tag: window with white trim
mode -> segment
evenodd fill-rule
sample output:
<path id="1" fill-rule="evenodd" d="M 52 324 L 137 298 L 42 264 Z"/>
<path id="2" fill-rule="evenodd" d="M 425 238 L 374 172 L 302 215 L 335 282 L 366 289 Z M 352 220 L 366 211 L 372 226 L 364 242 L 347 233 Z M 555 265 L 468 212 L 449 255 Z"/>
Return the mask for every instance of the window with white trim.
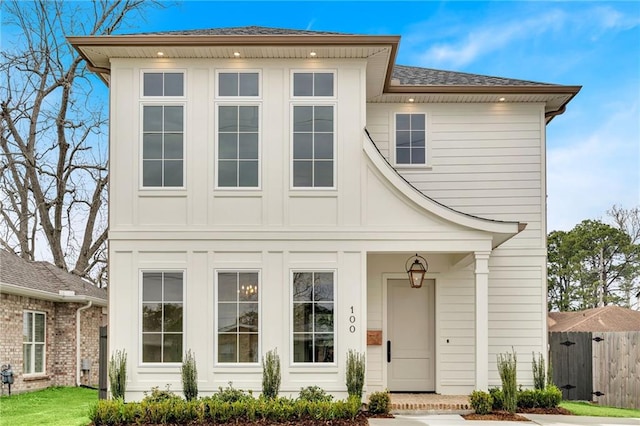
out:
<path id="1" fill-rule="evenodd" d="M 293 97 L 334 97 L 334 72 L 294 72 L 293 77 Z"/>
<path id="2" fill-rule="evenodd" d="M 424 165 L 427 163 L 426 150 L 426 114 L 422 113 L 397 113 L 395 116 L 395 163 L 401 165 Z"/>
<path id="3" fill-rule="evenodd" d="M 329 188 L 334 187 L 334 105 L 293 105 L 293 188 Z"/>
<path id="4" fill-rule="evenodd" d="M 216 188 L 258 188 L 260 184 L 259 144 L 260 134 L 260 107 L 257 100 L 260 95 L 260 73 L 255 71 L 218 71 L 217 76 L 217 98 L 223 98 L 234 99 L 233 103 L 217 104 L 216 161 L 217 161 Z"/>
<path id="5" fill-rule="evenodd" d="M 46 358 L 46 314 L 42 312 L 26 311 L 23 314 L 23 374 L 36 374 L 45 372 Z"/>
<path id="6" fill-rule="evenodd" d="M 218 97 L 259 97 L 260 93 L 260 89 L 259 84 L 260 80 L 258 72 L 240 72 L 220 71 L 218 74 Z"/>
<path id="7" fill-rule="evenodd" d="M 331 271 L 294 271 L 292 275 L 292 287 L 293 359 L 294 363 L 334 363 L 335 339 L 334 326 L 334 289 L 335 273 Z"/>
<path id="8" fill-rule="evenodd" d="M 178 363 L 182 361 L 183 347 L 183 324 L 184 308 L 183 299 L 184 275 L 183 271 L 144 271 L 142 275 L 142 363 Z"/>
<path id="9" fill-rule="evenodd" d="M 260 334 L 259 321 L 259 273 L 255 271 L 217 271 L 217 322 L 217 363 L 259 363 L 259 338 Z"/>
<path id="10" fill-rule="evenodd" d="M 184 72 L 143 72 L 143 97 L 180 97 L 184 96 Z"/>
<path id="11" fill-rule="evenodd" d="M 184 175 L 184 105 L 143 105 L 142 161 L 142 187 L 183 187 Z"/>
<path id="12" fill-rule="evenodd" d="M 259 105 L 218 105 L 218 130 L 217 135 L 218 139 L 217 156 L 218 161 L 217 182 L 217 187 L 229 187 L 258 188 L 259 181 Z"/>

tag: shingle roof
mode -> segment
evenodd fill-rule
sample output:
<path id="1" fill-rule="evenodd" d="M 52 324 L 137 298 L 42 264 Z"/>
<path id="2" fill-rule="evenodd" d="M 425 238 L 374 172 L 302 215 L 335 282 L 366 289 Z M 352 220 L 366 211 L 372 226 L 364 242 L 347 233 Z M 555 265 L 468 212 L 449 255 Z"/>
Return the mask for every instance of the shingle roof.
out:
<path id="1" fill-rule="evenodd" d="M 549 318 L 549 324 L 548 331 L 553 332 L 586 331 L 593 332 L 640 331 L 640 311 L 636 311 L 622 307 L 610 305 L 608 306 L 573 312 L 551 312 L 548 314 Z"/>
<path id="2" fill-rule="evenodd" d="M 65 271 L 48 262 L 30 261 L 21 258 L 4 250 L 0 250 L 0 283 L 13 285 L 27 289 L 42 291 L 54 295 L 59 296 L 59 290 L 74 291 L 76 296 L 89 296 L 107 301 L 107 290 L 99 288 L 87 281 L 75 275 Z"/>
<path id="3" fill-rule="evenodd" d="M 482 75 L 425 68 L 411 66 L 395 65 L 393 70 L 392 79 L 396 79 L 402 85 L 414 85 L 419 86 L 424 85 L 447 86 L 539 86 L 555 86 L 552 84 L 529 81 Z"/>
<path id="4" fill-rule="evenodd" d="M 232 36 L 253 35 L 354 35 L 352 34 L 335 32 L 302 30 L 295 29 L 277 28 L 257 26 L 243 26 L 241 27 L 211 28 L 207 29 L 181 30 L 160 32 L 127 34 L 128 35 L 187 35 L 220 36 L 228 35 Z"/>

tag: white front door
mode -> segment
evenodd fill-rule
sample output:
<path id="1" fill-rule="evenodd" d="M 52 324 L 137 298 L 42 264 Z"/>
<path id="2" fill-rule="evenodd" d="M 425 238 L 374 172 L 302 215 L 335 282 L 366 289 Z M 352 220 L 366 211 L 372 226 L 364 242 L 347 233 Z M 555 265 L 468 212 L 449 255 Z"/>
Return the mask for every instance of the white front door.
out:
<path id="1" fill-rule="evenodd" d="M 435 312 L 434 291 L 435 281 L 426 279 L 421 289 L 410 288 L 408 279 L 390 279 L 386 282 L 388 286 L 387 297 L 387 370 L 388 390 L 393 391 L 413 391 L 424 392 L 435 391 L 435 381 L 434 354 L 435 338 L 434 334 Z"/>

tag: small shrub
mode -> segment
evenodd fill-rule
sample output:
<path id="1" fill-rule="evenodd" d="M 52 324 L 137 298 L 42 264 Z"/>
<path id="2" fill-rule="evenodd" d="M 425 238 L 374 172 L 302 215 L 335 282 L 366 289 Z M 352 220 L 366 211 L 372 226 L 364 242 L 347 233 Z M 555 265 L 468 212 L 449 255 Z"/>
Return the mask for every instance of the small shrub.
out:
<path id="1" fill-rule="evenodd" d="M 280 363 L 280 359 L 277 353 L 277 348 L 267 352 L 262 361 L 263 372 L 262 387 L 262 395 L 268 399 L 273 399 L 278 396 L 281 380 Z"/>
<path id="2" fill-rule="evenodd" d="M 538 406 L 545 408 L 554 408 L 558 406 L 562 400 L 562 392 L 557 386 L 553 385 L 548 385 L 545 389 L 539 392 Z"/>
<path id="3" fill-rule="evenodd" d="M 492 411 L 499 411 L 504 410 L 503 401 L 504 397 L 501 389 L 496 387 L 494 387 L 489 389 L 489 392 L 493 399 L 492 407 Z"/>
<path id="4" fill-rule="evenodd" d="M 353 350 L 349 350 L 347 354 L 346 377 L 346 385 L 349 396 L 355 396 L 361 399 L 364 384 L 365 368 L 365 356 L 363 353 L 359 353 Z"/>
<path id="5" fill-rule="evenodd" d="M 544 390 L 547 383 L 545 363 L 541 353 L 539 353 L 537 359 L 535 353 L 532 353 L 533 358 L 532 363 L 532 368 L 534 384 L 534 388 L 537 390 Z"/>
<path id="6" fill-rule="evenodd" d="M 491 412 L 493 403 L 493 398 L 490 393 L 478 390 L 474 390 L 469 397 L 471 406 L 477 414 L 487 414 Z"/>
<path id="7" fill-rule="evenodd" d="M 515 352 L 510 353 L 497 354 L 497 365 L 502 383 L 503 401 L 503 405 L 505 410 L 511 413 L 515 413 L 517 406 L 517 381 L 516 377 L 517 373 L 517 358 Z"/>
<path id="8" fill-rule="evenodd" d="M 382 392 L 374 392 L 369 396 L 368 411 L 372 414 L 388 414 L 390 407 L 390 397 L 388 391 Z"/>
<path id="9" fill-rule="evenodd" d="M 298 399 L 301 400 L 311 402 L 332 402 L 333 396 L 326 393 L 323 389 L 318 386 L 309 386 L 305 388 L 301 388 Z"/>
<path id="10" fill-rule="evenodd" d="M 180 397 L 176 395 L 170 391 L 170 386 L 168 383 L 165 390 L 160 390 L 158 386 L 151 388 L 151 393 L 143 392 L 144 396 L 142 401 L 148 403 L 156 403 L 163 402 L 169 400 L 180 400 Z"/>
<path id="11" fill-rule="evenodd" d="M 539 395 L 540 391 L 536 389 L 532 390 L 528 389 L 526 390 L 520 390 L 518 393 L 517 406 L 520 408 L 534 408 L 539 406 Z"/>
<path id="12" fill-rule="evenodd" d="M 181 369 L 183 392 L 186 400 L 189 401 L 197 399 L 198 392 L 197 381 L 197 368 L 194 354 L 189 349 L 184 358 Z"/>
<path id="13" fill-rule="evenodd" d="M 215 399 L 223 403 L 227 403 L 244 402 L 248 400 L 254 400 L 253 396 L 247 393 L 242 390 L 233 388 L 232 382 L 229 382 L 229 387 L 225 388 L 220 387 L 219 392 L 215 395 Z"/>
<path id="14" fill-rule="evenodd" d="M 116 350 L 112 355 L 109 362 L 108 373 L 112 398 L 124 400 L 126 389 L 126 383 L 127 375 L 126 371 L 127 357 L 125 350 Z"/>

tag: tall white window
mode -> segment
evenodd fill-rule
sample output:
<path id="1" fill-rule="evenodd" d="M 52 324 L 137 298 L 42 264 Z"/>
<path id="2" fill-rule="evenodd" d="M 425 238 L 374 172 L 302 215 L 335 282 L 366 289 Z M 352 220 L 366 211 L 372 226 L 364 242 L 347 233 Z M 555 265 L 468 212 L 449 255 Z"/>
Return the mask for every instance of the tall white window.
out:
<path id="1" fill-rule="evenodd" d="M 333 271 L 294 271 L 292 279 L 293 329 L 293 359 L 295 363 L 334 363 L 334 308 L 335 304 L 334 293 L 334 279 L 335 275 Z"/>
<path id="2" fill-rule="evenodd" d="M 217 74 L 218 89 L 217 97 L 227 99 L 224 104 L 217 104 L 217 140 L 216 153 L 217 163 L 216 184 L 217 188 L 258 188 L 260 169 L 259 160 L 260 108 L 256 100 L 260 95 L 260 81 L 258 72 L 240 72 L 222 71 Z"/>
<path id="3" fill-rule="evenodd" d="M 161 187 L 184 187 L 184 103 L 162 103 L 146 104 L 142 106 L 142 187 L 148 188 Z M 155 97 L 154 102 L 161 98 L 166 100 L 184 98 L 185 89 L 184 72 L 144 71 L 142 75 L 142 97 L 148 100 Z"/>
<path id="4" fill-rule="evenodd" d="M 28 374 L 45 373 L 46 316 L 46 313 L 27 311 L 23 313 L 23 373 Z"/>
<path id="5" fill-rule="evenodd" d="M 409 114 L 403 113 L 398 113 L 395 117 L 395 164 L 419 165 L 423 165 L 427 163 L 426 152 L 426 115 L 423 113 L 413 113 Z"/>
<path id="6" fill-rule="evenodd" d="M 297 188 L 305 188 L 334 187 L 334 107 L 330 105 L 294 105 L 293 110 L 293 186 Z"/>
<path id="7" fill-rule="evenodd" d="M 184 107 L 180 105 L 143 105 L 143 178 L 143 187 L 183 187 L 184 165 Z"/>
<path id="8" fill-rule="evenodd" d="M 183 295 L 183 279 L 184 273 L 180 271 L 142 272 L 142 362 L 149 363 L 178 363 L 182 361 L 183 347 L 183 318 L 184 314 Z"/>
<path id="9" fill-rule="evenodd" d="M 259 363 L 259 338 L 260 332 L 259 323 L 259 273 L 255 271 L 218 271 L 217 276 L 217 359 L 218 363 Z"/>

